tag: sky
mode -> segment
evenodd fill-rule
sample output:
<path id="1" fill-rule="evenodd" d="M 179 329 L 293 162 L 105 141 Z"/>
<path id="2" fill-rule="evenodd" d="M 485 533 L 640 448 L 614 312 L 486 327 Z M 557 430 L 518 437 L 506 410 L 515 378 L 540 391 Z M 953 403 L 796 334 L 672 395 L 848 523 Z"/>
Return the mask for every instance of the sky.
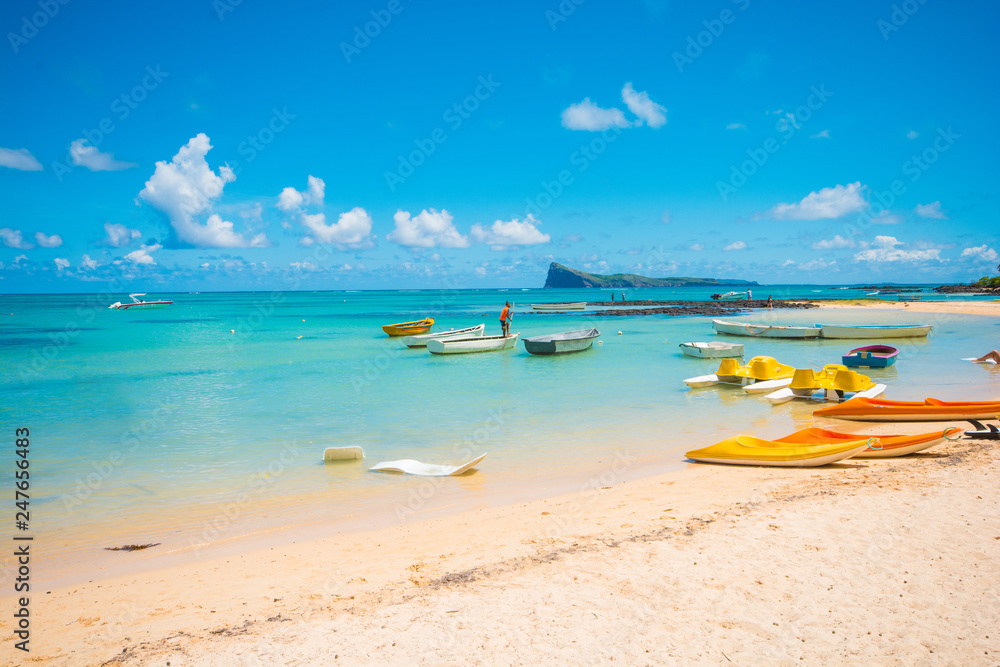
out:
<path id="1" fill-rule="evenodd" d="M 997 122 L 1000 4 L 989 2 L 922 0 L 819 3 L 730 0 L 707 2 L 565 0 L 495 3 L 388 1 L 278 4 L 238 0 L 85 3 L 73 0 L 11 0 L 0 7 L 3 103 L 0 107 L 0 293 L 542 287 L 550 261 L 592 272 L 755 280 L 763 284 L 954 283 L 974 280 L 998 271 Z"/>

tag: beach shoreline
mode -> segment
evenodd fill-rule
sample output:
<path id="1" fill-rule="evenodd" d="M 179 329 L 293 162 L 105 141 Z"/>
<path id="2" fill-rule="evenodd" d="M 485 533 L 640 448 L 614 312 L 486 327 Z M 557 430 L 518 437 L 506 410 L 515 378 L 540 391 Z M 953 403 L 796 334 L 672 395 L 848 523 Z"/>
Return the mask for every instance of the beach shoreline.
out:
<path id="1" fill-rule="evenodd" d="M 832 655 L 847 663 L 869 656 L 888 662 L 932 661 L 992 664 L 1000 643 L 985 637 L 1000 610 L 995 592 L 1000 586 L 995 539 L 1000 539 L 998 494 L 988 481 L 1000 465 L 995 443 L 962 439 L 918 456 L 880 461 L 853 461 L 818 469 L 739 468 L 685 464 L 683 471 L 625 480 L 618 461 L 608 461 L 607 477 L 574 493 L 505 506 L 470 509 L 368 531 L 239 548 L 195 562 L 157 567 L 155 553 L 134 552 L 153 565 L 140 572 L 107 576 L 97 572 L 89 582 L 32 593 L 33 660 L 63 664 L 123 663 L 230 664 L 263 655 L 319 663 L 335 659 L 358 665 L 371 659 L 476 662 L 477 651 L 509 662 L 570 662 L 584 653 L 634 661 L 707 660 L 817 660 Z M 1000 302 L 882 303 L 871 307 L 922 313 L 1000 316 Z M 852 628 L 877 629 L 880 622 L 912 628 L 932 639 L 909 639 L 893 627 L 893 639 L 844 642 Z M 840 429 L 863 433 L 928 432 L 944 425 L 831 423 Z M 620 648 L 597 647 L 614 630 L 624 634 L 637 622 L 645 629 Z M 929 569 L 926 562 L 909 561 L 909 553 L 929 554 L 937 550 L 947 554 L 947 568 Z M 942 586 L 964 571 L 977 582 L 946 597 Z M 946 620 L 942 629 L 909 615 L 930 605 Z M 808 591 L 811 607 L 793 614 L 795 591 Z M 965 631 L 967 643 L 947 645 L 946 629 Z M 707 621 L 717 607 L 732 617 L 720 626 Z M 727 560 L 737 553 L 757 564 L 734 568 Z M 891 602 L 888 619 L 863 612 Z M 559 625 L 558 610 L 578 619 L 572 628 Z M 797 534 L 778 545 L 772 540 L 791 526 Z M 545 636 L 550 645 L 535 654 L 530 647 Z M 782 565 L 766 570 L 765 553 Z M 538 627 L 511 617 L 535 617 Z M 846 603 L 856 617 L 834 609 Z M 923 521 L 934 525 L 929 532 L 915 527 Z M 861 591 L 843 579 L 865 582 Z M 795 540 L 810 542 L 805 554 Z M 782 576 L 799 587 L 786 588 Z"/>

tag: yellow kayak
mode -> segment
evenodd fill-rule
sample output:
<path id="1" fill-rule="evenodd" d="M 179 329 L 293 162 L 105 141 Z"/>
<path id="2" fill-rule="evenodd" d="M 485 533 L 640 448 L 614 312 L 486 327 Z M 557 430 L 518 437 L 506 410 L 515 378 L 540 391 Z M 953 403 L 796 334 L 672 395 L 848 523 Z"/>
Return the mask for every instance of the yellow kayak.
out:
<path id="1" fill-rule="evenodd" d="M 389 336 L 394 337 L 421 334 L 428 332 L 435 322 L 433 318 L 426 318 L 422 320 L 399 323 L 382 326 L 383 331 Z"/>
<path id="2" fill-rule="evenodd" d="M 864 438 L 856 440 L 826 444 L 809 444 L 785 443 L 765 440 L 751 436 L 738 435 L 705 448 L 690 451 L 685 454 L 687 458 L 700 462 L 763 466 L 794 467 L 809 467 L 820 466 L 846 459 L 868 449 L 868 439 Z"/>

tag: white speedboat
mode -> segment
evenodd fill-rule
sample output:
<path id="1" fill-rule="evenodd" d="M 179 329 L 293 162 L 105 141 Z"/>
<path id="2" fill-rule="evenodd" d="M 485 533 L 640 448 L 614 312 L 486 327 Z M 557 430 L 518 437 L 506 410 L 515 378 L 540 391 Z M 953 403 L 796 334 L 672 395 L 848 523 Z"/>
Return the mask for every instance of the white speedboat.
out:
<path id="1" fill-rule="evenodd" d="M 742 357 L 744 354 L 744 344 L 714 341 L 716 342 L 686 342 L 679 345 L 683 353 L 689 356 L 700 358 L 709 358 Z"/>
<path id="2" fill-rule="evenodd" d="M 428 341 L 432 339 L 439 339 L 466 337 L 482 337 L 484 332 L 485 327 L 484 323 L 476 326 L 460 329 L 454 329 L 440 332 L 423 334 L 402 337 L 401 341 L 406 347 L 413 348 L 426 347 Z"/>
<path id="3" fill-rule="evenodd" d="M 507 336 L 492 336 L 432 339 L 428 340 L 426 345 L 429 352 L 433 354 L 457 354 L 496 351 L 515 347 L 519 334 L 515 333 Z"/>
<path id="4" fill-rule="evenodd" d="M 712 324 L 717 332 L 731 335 L 772 338 L 818 338 L 821 334 L 821 329 L 816 326 L 811 327 L 761 324 L 744 322 L 729 321 L 714 319 Z"/>
<path id="5" fill-rule="evenodd" d="M 110 309 L 122 310 L 141 309 L 153 309 L 162 308 L 173 303 L 173 301 L 166 300 L 150 301 L 143 301 L 138 298 L 146 295 L 146 293 L 130 293 L 129 295 L 132 299 L 132 303 L 126 303 L 116 302 L 108 307 Z"/>
<path id="6" fill-rule="evenodd" d="M 527 351 L 532 354 L 541 355 L 549 355 L 581 351 L 591 348 L 595 339 L 600 336 L 600 331 L 595 328 L 590 329 L 573 331 L 524 338 L 523 342 Z"/>
<path id="7" fill-rule="evenodd" d="M 817 324 L 816 327 L 820 328 L 822 337 L 827 338 L 854 339 L 874 339 L 920 337 L 927 337 L 932 328 L 932 324 L 904 325 L 841 325 Z"/>

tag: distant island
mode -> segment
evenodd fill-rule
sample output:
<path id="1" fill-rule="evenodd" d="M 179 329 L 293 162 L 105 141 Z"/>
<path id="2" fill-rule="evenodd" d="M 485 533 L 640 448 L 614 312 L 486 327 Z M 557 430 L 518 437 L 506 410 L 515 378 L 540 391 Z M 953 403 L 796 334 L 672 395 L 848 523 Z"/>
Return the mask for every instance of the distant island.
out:
<path id="1" fill-rule="evenodd" d="M 601 275 L 584 272 L 553 262 L 550 265 L 544 288 L 626 288 L 649 287 L 710 286 L 736 285 L 745 287 L 758 285 L 757 281 L 731 280 L 722 280 L 707 278 L 680 277 L 652 278 L 634 274 L 621 274 Z"/>

